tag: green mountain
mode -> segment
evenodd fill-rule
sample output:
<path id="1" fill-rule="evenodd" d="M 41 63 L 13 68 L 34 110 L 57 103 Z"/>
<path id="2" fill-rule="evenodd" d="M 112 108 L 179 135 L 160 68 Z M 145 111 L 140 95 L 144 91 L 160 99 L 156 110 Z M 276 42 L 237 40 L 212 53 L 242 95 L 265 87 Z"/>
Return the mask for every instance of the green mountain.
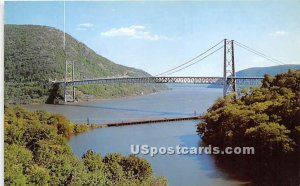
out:
<path id="1" fill-rule="evenodd" d="M 134 77 L 149 76 L 151 75 L 141 70 L 124 66 L 114 63 L 103 56 L 99 55 L 82 43 L 66 33 L 66 51 L 64 54 L 63 45 L 63 32 L 57 29 L 47 26 L 25 25 L 4 25 L 4 61 L 5 71 L 4 75 L 5 83 L 5 103 L 22 103 L 43 102 L 48 98 L 52 80 L 62 80 L 64 73 L 64 64 L 65 58 L 75 63 L 75 79 L 110 77 Z M 93 85 L 77 87 L 77 95 L 79 99 L 83 99 L 87 96 L 95 98 L 107 98 L 141 94 L 154 92 L 164 87 L 163 86 L 153 85 L 123 85 Z"/>
<path id="2" fill-rule="evenodd" d="M 277 74 L 286 72 L 290 69 L 299 70 L 300 68 L 300 63 L 299 65 L 295 64 L 288 64 L 286 65 L 282 65 L 267 67 L 258 67 L 250 68 L 243 70 L 237 72 L 236 75 L 238 77 L 262 77 L 266 74 L 268 74 L 274 76 Z"/>

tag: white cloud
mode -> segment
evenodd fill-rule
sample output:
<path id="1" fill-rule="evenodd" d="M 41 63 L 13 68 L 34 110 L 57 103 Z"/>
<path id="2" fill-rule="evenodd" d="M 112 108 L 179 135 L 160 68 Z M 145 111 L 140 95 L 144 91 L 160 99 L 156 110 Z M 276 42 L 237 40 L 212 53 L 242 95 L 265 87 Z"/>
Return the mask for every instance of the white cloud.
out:
<path id="1" fill-rule="evenodd" d="M 102 32 L 101 35 L 107 37 L 128 37 L 132 39 L 141 39 L 157 41 L 158 40 L 171 40 L 168 37 L 156 34 L 151 33 L 145 26 L 141 25 L 132 25 L 128 27 L 114 28 L 113 28 L 105 32 Z"/>
<path id="2" fill-rule="evenodd" d="M 278 37 L 283 36 L 287 34 L 287 32 L 283 30 L 279 30 L 281 31 L 276 31 L 269 34 L 272 36 Z"/>
<path id="3" fill-rule="evenodd" d="M 87 23 L 82 23 L 77 25 L 77 30 L 86 30 L 92 28 L 94 25 L 91 23 L 85 22 Z"/>

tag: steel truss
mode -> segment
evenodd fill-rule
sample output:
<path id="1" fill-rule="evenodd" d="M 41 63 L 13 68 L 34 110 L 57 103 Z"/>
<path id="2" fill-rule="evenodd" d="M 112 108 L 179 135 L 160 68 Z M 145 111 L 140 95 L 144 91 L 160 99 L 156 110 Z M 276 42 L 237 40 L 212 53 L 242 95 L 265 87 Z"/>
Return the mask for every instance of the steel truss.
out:
<path id="1" fill-rule="evenodd" d="M 223 77 L 122 77 L 118 78 L 107 78 L 89 79 L 81 80 L 67 81 L 65 86 L 77 86 L 93 84 L 104 84 L 133 83 L 172 83 L 193 84 L 217 84 L 224 85 L 228 84 L 233 81 L 237 84 L 242 85 L 257 85 L 261 83 L 262 77 L 227 77 L 225 81 Z M 52 83 L 55 83 L 62 84 L 66 82 L 63 81 L 59 81 L 55 82 Z"/>

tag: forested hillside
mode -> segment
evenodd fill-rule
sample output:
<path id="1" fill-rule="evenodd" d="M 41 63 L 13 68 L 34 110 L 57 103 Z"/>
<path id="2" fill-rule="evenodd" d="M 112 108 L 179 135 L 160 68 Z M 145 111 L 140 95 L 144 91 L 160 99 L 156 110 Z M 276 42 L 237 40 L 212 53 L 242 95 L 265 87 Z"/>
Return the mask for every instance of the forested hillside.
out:
<path id="1" fill-rule="evenodd" d="M 66 139 L 75 133 L 81 132 L 86 130 L 91 127 L 88 125 L 76 125 L 70 122 L 63 116 L 59 114 L 51 114 L 44 111 L 40 111 L 30 112 L 19 106 L 5 106 L 4 139 L 4 155 L 5 159 L 4 166 L 4 181 L 5 185 L 93 185 L 122 185 L 126 186 L 153 185 L 162 186 L 167 185 L 166 178 L 154 176 L 151 166 L 147 161 L 134 155 L 130 155 L 126 157 L 116 153 L 108 154 L 103 157 L 89 149 L 79 160 L 73 153 Z"/>
<path id="2" fill-rule="evenodd" d="M 221 98 L 215 102 L 204 116 L 204 121 L 198 124 L 198 132 L 202 137 L 205 142 L 211 144 L 222 147 L 229 146 L 253 146 L 258 154 L 271 155 L 295 152 L 299 151 L 300 139 L 300 70 L 295 71 L 290 70 L 286 73 L 279 74 L 274 77 L 266 74 L 261 88 L 253 88 L 244 92 L 242 97 L 235 99 L 232 97 Z"/>
<path id="3" fill-rule="evenodd" d="M 266 67 L 258 67 L 250 68 L 238 71 L 236 74 L 237 77 L 262 77 L 266 74 L 274 76 L 277 74 L 281 73 L 286 72 L 290 69 L 296 70 L 300 70 L 300 65 L 292 64 L 288 64 L 286 65 L 282 65 Z"/>
<path id="4" fill-rule="evenodd" d="M 220 169 L 225 170 L 239 179 L 246 181 L 251 181 L 251 185 L 260 185 L 264 186 L 275 185 L 286 185 L 295 186 L 300 184 L 299 172 L 300 172 L 300 98 L 300 70 L 296 71 L 290 70 L 288 72 L 279 74 L 274 77 L 266 75 L 260 88 L 252 88 L 244 91 L 242 97 L 236 99 L 231 96 L 217 100 L 208 110 L 204 116 L 204 120 L 198 124 L 197 131 L 207 146 L 209 144 L 225 149 L 227 147 L 254 147 L 255 151 L 254 155 L 233 154 L 229 155 L 217 155 L 216 158 L 217 165 Z"/>
<path id="5" fill-rule="evenodd" d="M 59 80 L 63 80 L 65 58 L 69 61 L 75 62 L 75 79 L 109 77 L 127 77 L 150 76 L 144 71 L 116 64 L 105 58 L 99 55 L 82 43 L 67 34 L 66 35 L 66 54 L 63 50 L 63 32 L 51 27 L 30 25 L 4 25 L 4 48 L 5 52 L 4 59 L 5 75 L 4 73 L 5 83 L 5 103 L 25 103 L 46 101 L 50 87 L 50 81 L 55 79 Z M 102 86 L 101 85 L 88 87 L 78 87 L 79 92 L 78 96 L 84 97 L 84 94 L 93 95 L 99 98 L 117 97 L 131 95 L 137 95 L 152 92 L 162 88 L 161 86 L 147 85 L 110 85 Z"/>

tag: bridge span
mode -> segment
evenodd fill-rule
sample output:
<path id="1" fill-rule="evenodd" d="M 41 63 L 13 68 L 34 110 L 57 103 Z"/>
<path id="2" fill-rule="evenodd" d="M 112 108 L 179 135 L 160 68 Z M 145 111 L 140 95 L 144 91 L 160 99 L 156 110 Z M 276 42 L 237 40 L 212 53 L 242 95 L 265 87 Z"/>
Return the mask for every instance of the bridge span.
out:
<path id="1" fill-rule="evenodd" d="M 54 81 L 52 85 L 63 85 L 64 89 L 64 102 L 75 101 L 75 87 L 78 86 L 94 84 L 104 84 L 143 83 L 176 83 L 199 84 L 214 84 L 223 85 L 223 94 L 224 98 L 227 94 L 235 93 L 237 85 L 259 85 L 263 79 L 263 77 L 237 77 L 236 75 L 234 51 L 234 44 L 248 51 L 265 58 L 266 59 L 273 62 L 280 62 L 261 53 L 241 43 L 237 42 L 233 40 L 224 39 L 219 42 L 204 52 L 195 57 L 190 60 L 171 69 L 154 76 L 144 77 L 120 77 L 102 78 L 86 79 L 76 80 L 74 70 L 75 66 L 74 61 L 69 61 L 65 60 L 65 64 L 64 81 Z M 183 70 L 187 68 L 200 62 L 223 48 L 224 50 L 223 61 L 223 65 L 219 66 L 223 68 L 223 77 L 177 77 L 173 75 L 173 77 L 168 77 L 169 75 Z"/>
<path id="2" fill-rule="evenodd" d="M 235 81 L 236 84 L 249 85 L 256 85 L 260 83 L 262 81 L 263 77 L 227 77 L 226 80 L 222 77 L 159 77 L 152 76 L 148 77 L 128 77 L 108 78 L 104 78 L 86 79 L 82 80 L 66 81 L 55 81 L 52 83 L 57 84 L 64 84 L 67 86 L 79 86 L 93 84 L 108 84 L 129 83 L 174 83 L 195 84 L 217 84 L 224 85 L 224 84 L 229 82 L 230 81 Z"/>

